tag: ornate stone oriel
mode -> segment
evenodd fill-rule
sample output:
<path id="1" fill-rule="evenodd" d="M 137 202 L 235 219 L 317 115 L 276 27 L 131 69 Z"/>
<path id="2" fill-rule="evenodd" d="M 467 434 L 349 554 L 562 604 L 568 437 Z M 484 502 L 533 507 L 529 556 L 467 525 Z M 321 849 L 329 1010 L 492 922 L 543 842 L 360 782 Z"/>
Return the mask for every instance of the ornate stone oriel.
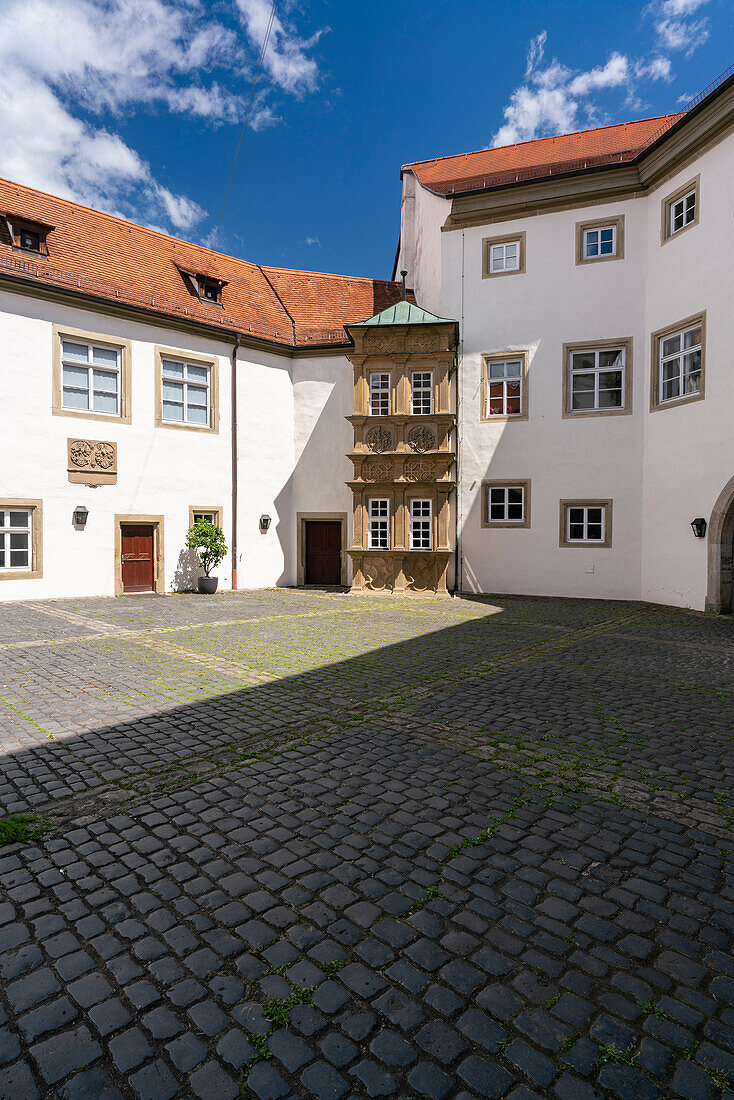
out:
<path id="1" fill-rule="evenodd" d="M 350 552 L 354 573 L 352 591 L 367 594 L 447 594 L 452 577 L 455 536 L 455 416 L 457 323 L 427 313 L 405 299 L 364 323 L 347 326 L 355 348 L 350 358 L 354 369 L 355 396 L 354 413 L 349 417 L 354 429 L 353 467 L 354 540 Z M 376 545 L 370 534 L 369 510 L 371 500 L 387 501 L 388 546 Z M 412 533 L 411 501 L 420 501 L 423 512 L 430 502 L 430 546 Z M 370 405 L 370 376 L 374 373 L 389 377 L 389 402 L 386 408 L 384 396 L 374 417 Z M 387 382 L 383 376 L 375 391 L 385 394 Z M 430 376 L 430 400 L 426 401 L 426 376 Z M 415 403 L 413 399 L 414 373 L 417 377 Z"/>
<path id="2" fill-rule="evenodd" d="M 117 483 L 117 446 L 116 442 L 70 438 L 67 441 L 67 466 L 69 482 L 93 486 Z"/>

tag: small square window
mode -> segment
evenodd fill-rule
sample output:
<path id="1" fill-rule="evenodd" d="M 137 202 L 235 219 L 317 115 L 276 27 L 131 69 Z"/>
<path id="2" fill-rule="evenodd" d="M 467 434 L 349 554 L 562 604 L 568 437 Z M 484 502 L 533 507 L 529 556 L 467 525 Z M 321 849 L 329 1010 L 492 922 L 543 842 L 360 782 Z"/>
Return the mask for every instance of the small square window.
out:
<path id="1" fill-rule="evenodd" d="M 21 229 L 19 233 L 19 243 L 18 247 L 24 250 L 39 252 L 41 251 L 42 238 L 40 233 L 36 231 Z"/>
<path id="2" fill-rule="evenodd" d="M 561 501 L 561 526 L 560 543 L 561 547 L 579 546 L 607 548 L 611 546 L 611 521 L 612 501 Z"/>
<path id="3" fill-rule="evenodd" d="M 525 273 L 525 244 L 526 234 L 522 232 L 517 234 L 493 238 L 485 238 L 482 243 L 483 251 L 483 277 L 506 275 L 521 273 Z"/>
<path id="4" fill-rule="evenodd" d="M 672 194 L 666 197 L 662 203 L 662 217 L 661 240 L 663 244 L 685 230 L 697 224 L 699 219 L 699 189 L 700 177 L 696 177 Z"/>
<path id="5" fill-rule="evenodd" d="M 530 481 L 525 479 L 514 481 L 486 481 L 482 483 L 482 527 L 530 527 L 529 507 L 530 495 Z"/>
<path id="6" fill-rule="evenodd" d="M 576 223 L 576 264 L 583 264 L 609 260 L 622 259 L 624 255 L 624 216 L 620 215 L 603 220 Z"/>

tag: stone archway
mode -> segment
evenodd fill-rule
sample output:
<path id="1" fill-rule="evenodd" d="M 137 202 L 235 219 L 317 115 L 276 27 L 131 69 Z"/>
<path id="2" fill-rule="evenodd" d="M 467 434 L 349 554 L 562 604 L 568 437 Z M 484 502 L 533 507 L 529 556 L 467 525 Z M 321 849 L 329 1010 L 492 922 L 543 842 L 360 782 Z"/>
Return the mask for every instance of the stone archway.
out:
<path id="1" fill-rule="evenodd" d="M 715 504 L 710 517 L 708 533 L 708 569 L 706 609 L 718 613 L 732 613 L 732 605 L 734 574 L 733 561 L 734 537 L 734 476 L 725 486 Z"/>

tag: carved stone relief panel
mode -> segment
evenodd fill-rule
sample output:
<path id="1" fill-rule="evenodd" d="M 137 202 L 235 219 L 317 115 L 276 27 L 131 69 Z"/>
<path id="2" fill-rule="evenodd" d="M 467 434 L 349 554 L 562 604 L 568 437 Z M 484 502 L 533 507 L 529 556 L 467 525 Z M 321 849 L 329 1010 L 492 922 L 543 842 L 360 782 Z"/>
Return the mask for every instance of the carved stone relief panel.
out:
<path id="1" fill-rule="evenodd" d="M 407 347 L 409 351 L 416 352 L 428 352 L 435 349 L 437 345 L 437 337 L 432 332 L 415 332 L 409 333 L 407 341 Z"/>
<path id="2" fill-rule="evenodd" d="M 362 571 L 366 588 L 373 591 L 382 591 L 393 586 L 393 564 L 391 559 L 383 556 L 371 556 L 363 558 Z"/>
<path id="3" fill-rule="evenodd" d="M 373 354 L 388 354 L 396 350 L 396 344 L 395 337 L 389 333 L 381 332 L 373 332 L 366 335 L 364 348 Z"/>
<path id="4" fill-rule="evenodd" d="M 407 480 L 414 481 L 430 481 L 435 480 L 436 472 L 435 462 L 429 460 L 407 460 L 404 465 L 404 475 Z"/>
<path id="5" fill-rule="evenodd" d="M 393 450 L 393 436 L 391 431 L 382 425 L 368 430 L 366 434 L 365 441 L 369 450 L 375 453 L 381 453 Z"/>
<path id="6" fill-rule="evenodd" d="M 364 464 L 362 468 L 362 475 L 364 480 L 369 481 L 389 481 L 393 480 L 393 470 L 392 463 L 388 461 L 372 461 Z"/>
<path id="7" fill-rule="evenodd" d="M 432 429 L 425 426 L 419 426 L 410 430 L 407 437 L 408 446 L 415 452 L 421 453 L 435 449 L 436 439 L 435 434 Z"/>
<path id="8" fill-rule="evenodd" d="M 69 482 L 90 485 L 115 484 L 117 480 L 117 447 L 116 442 L 68 438 L 67 443 L 67 465 Z"/>
<path id="9" fill-rule="evenodd" d="M 427 556 L 420 556 L 412 555 L 405 560 L 404 571 L 406 578 L 406 589 L 422 592 L 435 591 L 437 585 L 436 576 L 436 568 L 437 564 L 435 559 Z"/>

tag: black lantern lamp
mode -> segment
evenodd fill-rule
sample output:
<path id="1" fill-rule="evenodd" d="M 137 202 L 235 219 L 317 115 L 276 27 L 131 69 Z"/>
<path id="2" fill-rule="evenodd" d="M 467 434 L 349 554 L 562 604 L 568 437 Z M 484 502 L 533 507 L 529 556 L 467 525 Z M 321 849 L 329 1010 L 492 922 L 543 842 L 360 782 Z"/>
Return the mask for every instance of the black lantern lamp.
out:
<path id="1" fill-rule="evenodd" d="M 691 521 L 691 527 L 696 538 L 704 538 L 706 534 L 707 526 L 706 518 L 700 517 Z"/>
<path id="2" fill-rule="evenodd" d="M 84 527 L 86 524 L 88 516 L 88 509 L 82 505 L 76 507 L 73 514 L 74 524 L 80 527 Z"/>
<path id="3" fill-rule="evenodd" d="M 259 528 L 261 533 L 265 533 L 268 531 L 271 521 L 271 516 L 264 514 L 260 516 L 259 523 Z"/>

